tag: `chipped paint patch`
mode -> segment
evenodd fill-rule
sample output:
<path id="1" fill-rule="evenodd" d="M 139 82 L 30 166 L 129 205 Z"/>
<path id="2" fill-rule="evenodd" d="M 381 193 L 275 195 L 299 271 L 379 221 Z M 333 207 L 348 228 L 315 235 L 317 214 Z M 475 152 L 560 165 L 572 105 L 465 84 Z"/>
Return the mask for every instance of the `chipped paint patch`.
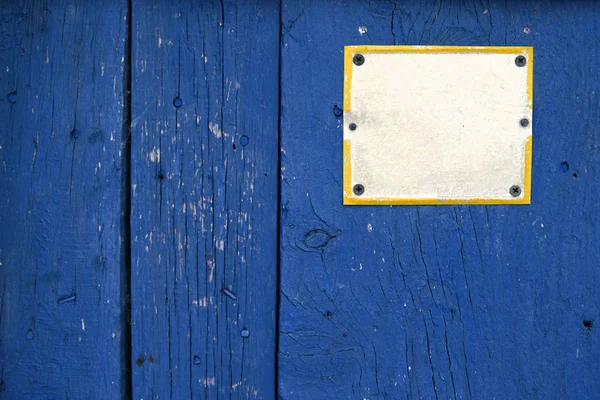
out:
<path id="1" fill-rule="evenodd" d="M 157 149 L 155 146 L 152 151 L 149 154 L 149 158 L 151 162 L 156 163 L 160 162 L 160 149 Z"/>
<path id="2" fill-rule="evenodd" d="M 218 124 L 210 122 L 209 124 L 209 128 L 210 132 L 214 134 L 217 138 L 226 137 L 230 136 L 220 128 Z"/>

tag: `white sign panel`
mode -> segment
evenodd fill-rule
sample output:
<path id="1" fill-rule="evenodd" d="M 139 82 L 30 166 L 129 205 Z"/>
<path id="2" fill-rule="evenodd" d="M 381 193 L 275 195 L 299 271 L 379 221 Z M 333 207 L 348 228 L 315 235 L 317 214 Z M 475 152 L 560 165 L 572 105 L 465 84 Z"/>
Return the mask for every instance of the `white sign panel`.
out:
<path id="1" fill-rule="evenodd" d="M 345 50 L 344 119 L 344 205 L 396 204 L 530 204 L 531 185 L 533 47 L 454 47 L 432 46 L 347 46 Z"/>

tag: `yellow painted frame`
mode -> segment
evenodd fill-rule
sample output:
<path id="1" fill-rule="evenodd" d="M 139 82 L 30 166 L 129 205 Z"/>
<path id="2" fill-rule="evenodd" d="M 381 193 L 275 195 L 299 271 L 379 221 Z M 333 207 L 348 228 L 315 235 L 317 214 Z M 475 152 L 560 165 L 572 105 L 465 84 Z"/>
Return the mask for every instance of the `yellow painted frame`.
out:
<path id="1" fill-rule="evenodd" d="M 510 204 L 531 204 L 532 135 L 527 138 L 525 145 L 524 184 L 522 196 L 512 199 L 487 199 L 483 198 L 467 199 L 412 198 L 363 197 L 353 195 L 352 186 L 351 147 L 351 141 L 347 139 L 343 140 L 343 205 L 443 205 L 462 204 L 487 205 Z M 533 108 L 533 47 L 469 46 L 344 46 L 344 83 L 343 106 L 344 113 L 351 111 L 351 92 L 353 63 L 352 59 L 355 54 L 404 52 L 409 53 L 488 53 L 525 55 L 527 59 L 527 93 L 529 101 L 529 109 Z"/>

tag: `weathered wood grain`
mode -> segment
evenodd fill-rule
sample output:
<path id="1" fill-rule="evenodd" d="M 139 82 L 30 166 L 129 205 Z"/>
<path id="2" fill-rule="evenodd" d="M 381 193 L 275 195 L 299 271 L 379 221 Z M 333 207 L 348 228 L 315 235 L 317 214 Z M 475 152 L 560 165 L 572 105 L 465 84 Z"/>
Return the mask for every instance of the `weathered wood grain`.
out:
<path id="1" fill-rule="evenodd" d="M 266 1 L 150 2 L 133 0 L 132 159 L 132 296 L 133 398 L 273 398 L 275 394 L 275 370 L 277 239 L 279 3 Z"/>
<path id="2" fill-rule="evenodd" d="M 128 373 L 125 369 L 125 312 L 126 270 L 124 246 L 126 190 L 124 186 L 125 160 L 124 92 L 123 75 L 126 38 L 126 1 L 106 0 L 101 3 L 64 1 L 41 2 L 20 0 L 0 2 L 0 377 L 0 399 L 57 398 L 120 398 L 127 390 Z"/>
<path id="3" fill-rule="evenodd" d="M 285 0 L 282 7 L 281 151 L 282 177 L 281 218 L 281 281 L 279 390 L 280 398 L 370 398 L 594 398 L 600 382 L 600 348 L 596 324 L 600 302 L 596 292 L 600 279 L 597 223 L 600 200 L 599 172 L 598 51 L 600 6 L 593 2 L 444 2 L 344 1 L 312 2 Z M 342 205 L 342 144 L 341 109 L 343 77 L 343 46 L 354 44 L 521 45 L 535 46 L 533 145 L 533 195 L 531 206 L 346 207 Z"/>

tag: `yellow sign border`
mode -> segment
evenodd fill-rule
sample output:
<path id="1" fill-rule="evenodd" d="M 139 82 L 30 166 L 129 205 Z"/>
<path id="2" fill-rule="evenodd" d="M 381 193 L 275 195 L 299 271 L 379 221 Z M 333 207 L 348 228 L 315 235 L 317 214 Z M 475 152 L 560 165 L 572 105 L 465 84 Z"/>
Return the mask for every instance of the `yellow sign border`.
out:
<path id="1" fill-rule="evenodd" d="M 525 170 L 523 195 L 512 199 L 500 199 L 486 198 L 464 199 L 412 198 L 363 197 L 353 195 L 352 186 L 351 147 L 351 141 L 347 139 L 343 141 L 343 199 L 344 205 L 437 205 L 470 204 L 488 205 L 501 204 L 531 204 L 532 137 L 530 134 L 525 143 Z M 352 59 L 355 54 L 404 52 L 425 53 L 485 53 L 508 54 L 524 54 L 527 58 L 527 92 L 530 110 L 533 106 L 533 47 L 517 47 L 495 46 L 486 47 L 478 46 L 344 46 L 344 85 L 343 108 L 344 112 L 351 112 L 351 91 L 353 63 Z"/>

